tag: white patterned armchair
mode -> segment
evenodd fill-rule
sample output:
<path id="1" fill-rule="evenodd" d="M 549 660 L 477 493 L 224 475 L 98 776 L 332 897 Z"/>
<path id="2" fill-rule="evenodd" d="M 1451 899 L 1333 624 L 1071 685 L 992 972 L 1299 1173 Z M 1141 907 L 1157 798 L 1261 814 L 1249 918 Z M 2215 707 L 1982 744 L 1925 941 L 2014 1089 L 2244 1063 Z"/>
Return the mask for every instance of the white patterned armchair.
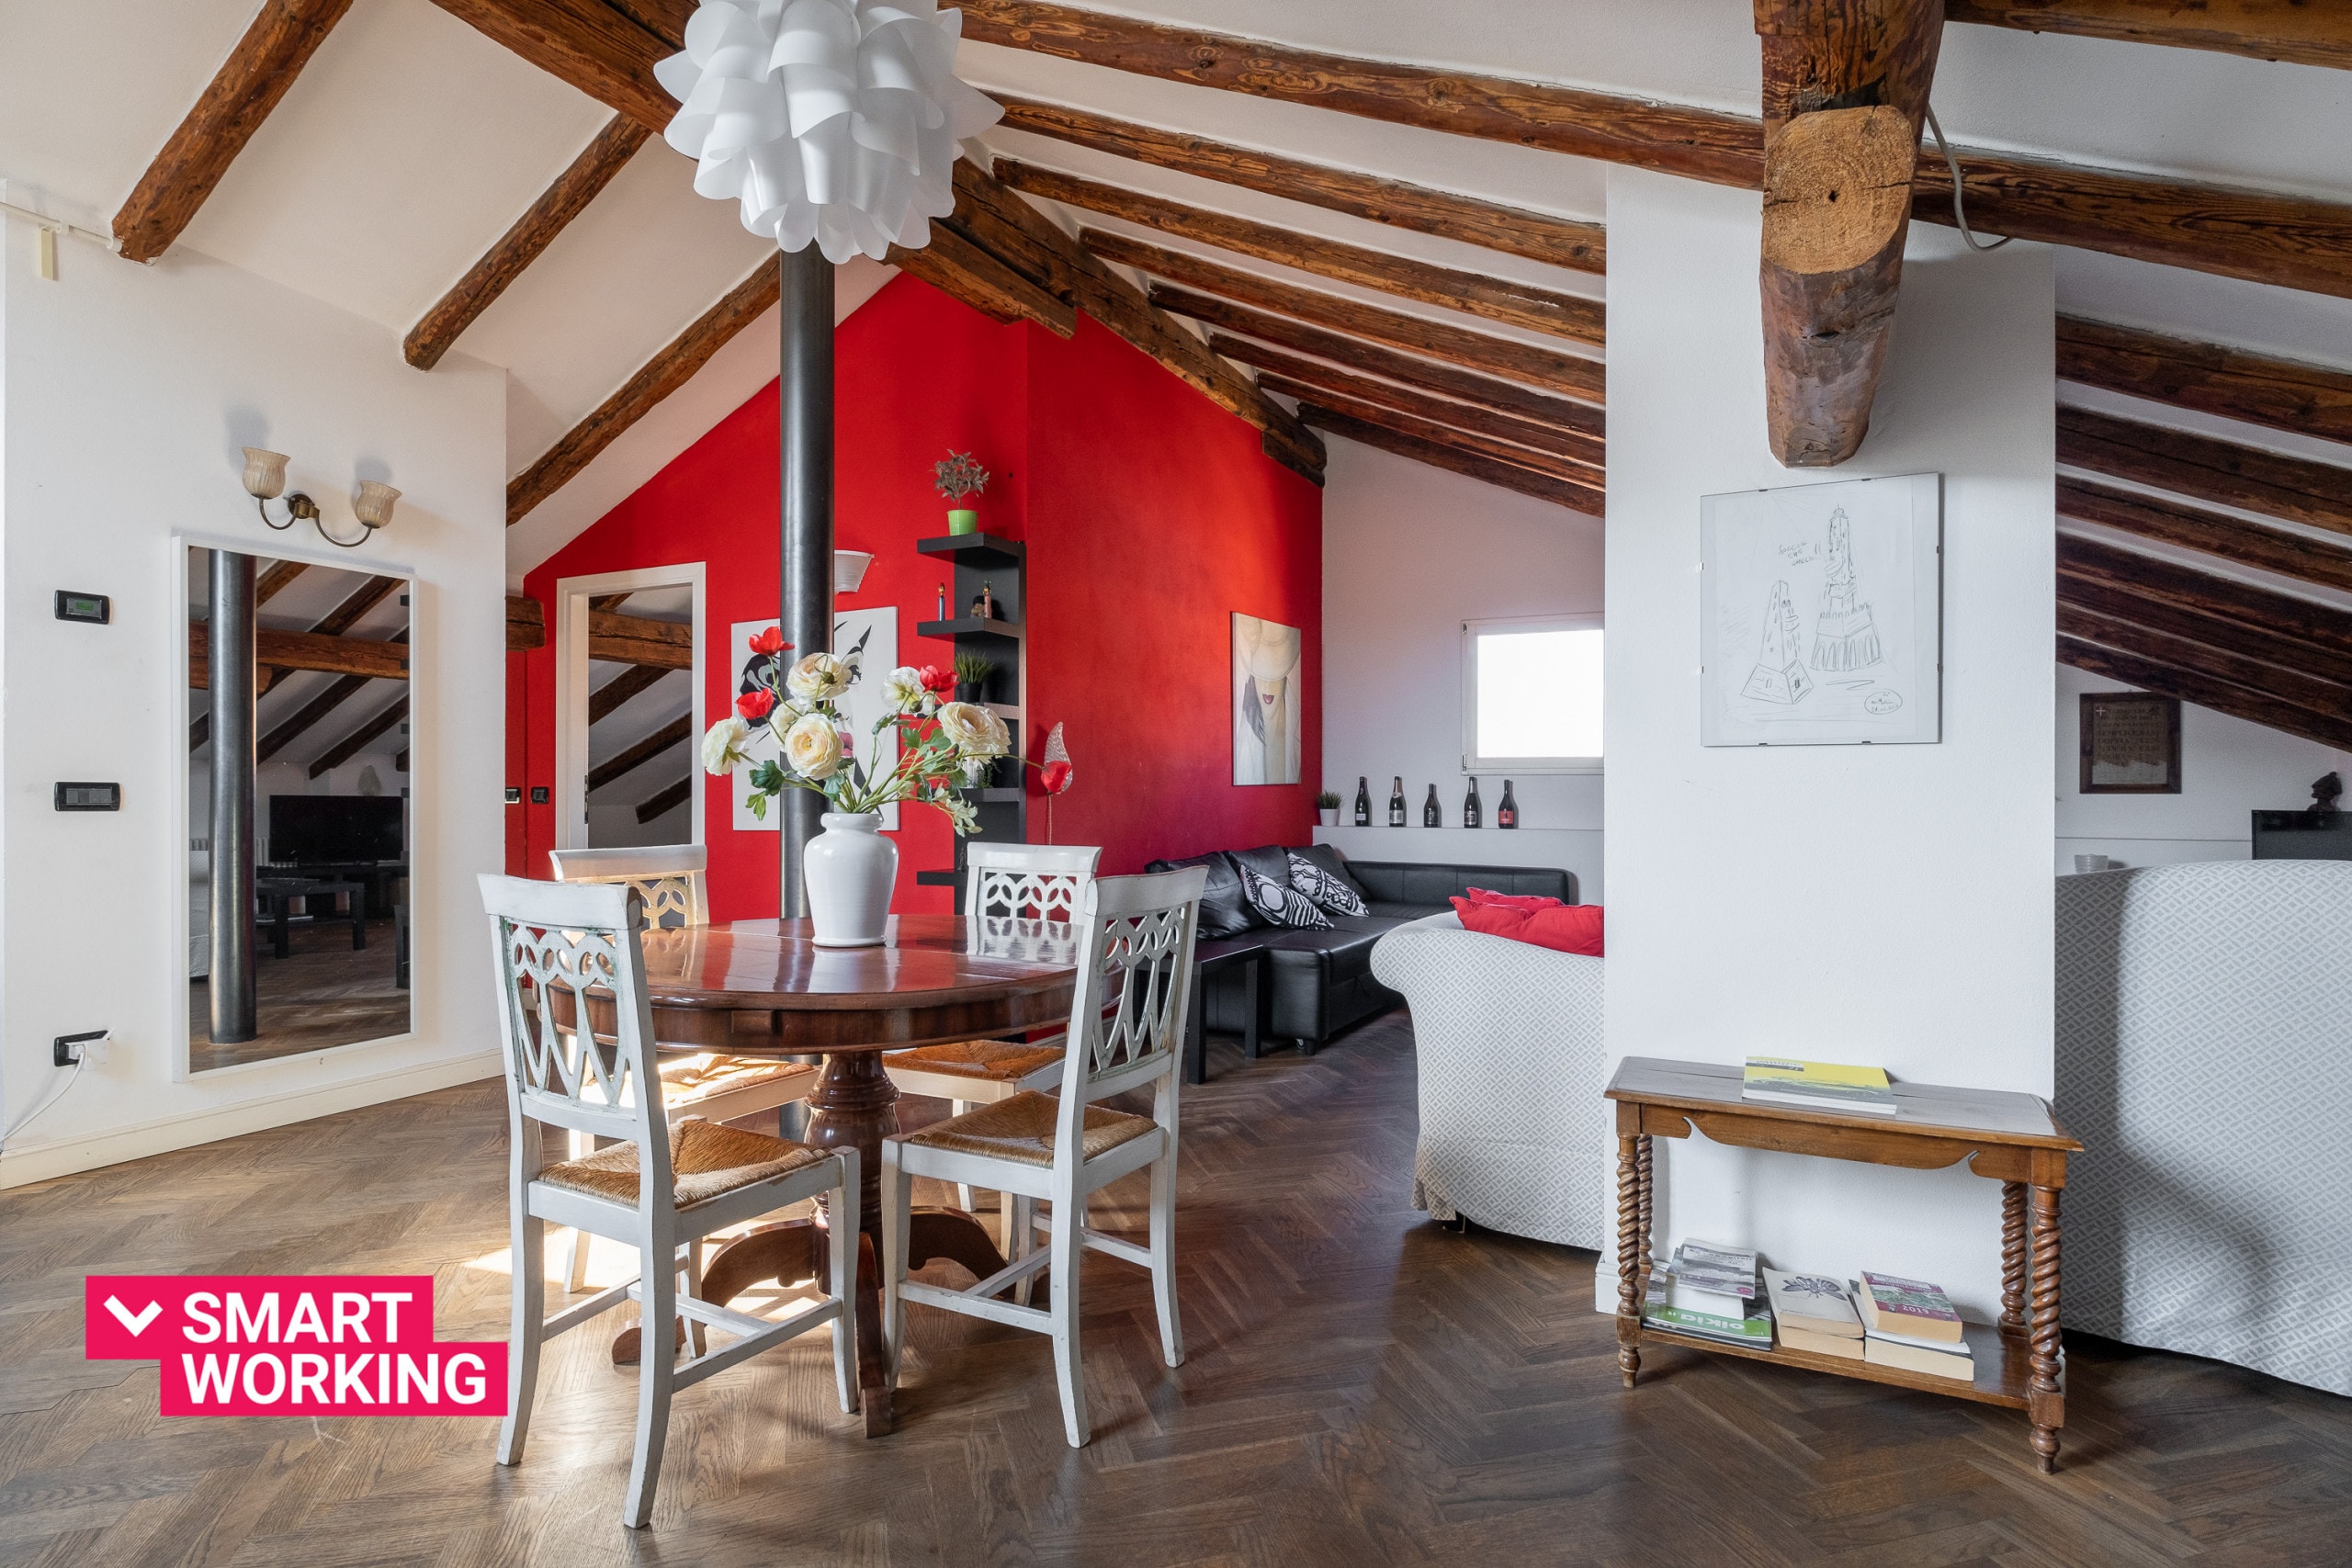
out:
<path id="1" fill-rule="evenodd" d="M 1485 1228 L 1555 1243 L 1597 1249 L 1603 1239 L 1604 1164 L 1608 1149 L 1602 1032 L 1603 961 L 1464 931 L 1451 913 L 1414 920 L 1382 936 L 1371 957 L 1375 977 L 1406 997 L 1412 1011 L 1419 1077 L 1419 1134 L 1415 1163 L 1415 1204 L 1440 1220 L 1464 1216 Z"/>
<path id="2" fill-rule="evenodd" d="M 2057 879 L 2055 1108 L 2086 1149 L 2071 1163 L 2064 1204 L 2065 1325 L 2137 1345 L 2213 1358 L 2345 1395 L 2352 1389 L 2352 862 L 2268 861 L 2182 864 Z"/>

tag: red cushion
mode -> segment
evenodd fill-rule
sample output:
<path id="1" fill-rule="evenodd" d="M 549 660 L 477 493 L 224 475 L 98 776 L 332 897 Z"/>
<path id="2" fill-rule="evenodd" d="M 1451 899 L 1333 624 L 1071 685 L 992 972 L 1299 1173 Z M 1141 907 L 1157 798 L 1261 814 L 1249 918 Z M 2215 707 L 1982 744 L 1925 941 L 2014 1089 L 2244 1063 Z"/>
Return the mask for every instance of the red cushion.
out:
<path id="1" fill-rule="evenodd" d="M 1452 900 L 1464 930 L 1526 942 L 1555 951 L 1599 957 L 1603 955 L 1603 910 L 1601 906 L 1567 906 L 1553 901 L 1550 907 L 1531 911 L 1496 905 L 1481 905 L 1461 897 Z"/>
<path id="2" fill-rule="evenodd" d="M 1466 893 L 1471 902 L 1480 905 L 1532 912 L 1538 909 L 1563 908 L 1563 901 L 1559 898 L 1542 896 L 1513 896 L 1471 886 Z"/>

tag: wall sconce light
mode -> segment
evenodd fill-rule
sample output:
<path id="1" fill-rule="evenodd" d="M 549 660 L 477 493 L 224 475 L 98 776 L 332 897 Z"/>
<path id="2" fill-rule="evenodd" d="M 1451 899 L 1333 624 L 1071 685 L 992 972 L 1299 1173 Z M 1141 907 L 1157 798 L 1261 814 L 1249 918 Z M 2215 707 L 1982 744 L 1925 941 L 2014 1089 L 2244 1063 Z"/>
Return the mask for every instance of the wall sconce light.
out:
<path id="1" fill-rule="evenodd" d="M 834 552 L 833 584 L 835 593 L 854 592 L 858 591 L 874 558 L 871 552 L 838 549 Z"/>
<path id="2" fill-rule="evenodd" d="M 254 499 L 263 522 L 275 530 L 289 529 L 297 520 L 309 520 L 326 541 L 343 547 L 357 547 L 390 521 L 400 491 L 376 480 L 361 480 L 352 504 L 354 514 L 364 531 L 357 539 L 343 540 L 326 529 L 318 504 L 303 491 L 284 496 L 288 514 L 283 522 L 271 519 L 266 503 L 285 492 L 288 456 L 257 448 L 243 448 L 245 460 L 243 486 Z"/>

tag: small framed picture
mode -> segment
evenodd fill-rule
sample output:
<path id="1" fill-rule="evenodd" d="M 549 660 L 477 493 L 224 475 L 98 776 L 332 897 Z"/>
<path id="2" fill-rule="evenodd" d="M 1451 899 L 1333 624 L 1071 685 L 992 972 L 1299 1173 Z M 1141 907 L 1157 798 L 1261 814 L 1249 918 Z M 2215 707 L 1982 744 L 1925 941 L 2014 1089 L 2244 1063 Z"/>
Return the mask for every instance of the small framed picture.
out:
<path id="1" fill-rule="evenodd" d="M 2080 695 L 2080 794 L 2177 794 L 2181 792 L 2180 707 L 2177 699 L 2145 693 L 2098 693 Z"/>

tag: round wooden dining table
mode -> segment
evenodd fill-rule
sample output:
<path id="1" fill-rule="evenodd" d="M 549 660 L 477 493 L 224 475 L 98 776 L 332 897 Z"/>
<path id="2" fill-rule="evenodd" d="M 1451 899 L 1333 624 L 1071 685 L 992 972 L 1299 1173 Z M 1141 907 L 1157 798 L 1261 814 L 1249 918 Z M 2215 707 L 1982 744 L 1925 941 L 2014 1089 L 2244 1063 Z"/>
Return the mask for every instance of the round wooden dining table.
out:
<path id="1" fill-rule="evenodd" d="M 655 1040 L 664 1047 L 752 1056 L 820 1056 L 823 1061 L 803 1140 L 818 1147 L 854 1146 L 862 1159 L 859 1225 L 863 1235 L 855 1307 L 862 1414 L 868 1437 L 888 1432 L 893 1416 L 878 1307 L 880 1144 L 898 1128 L 897 1090 L 882 1068 L 882 1052 L 1067 1026 L 1075 986 L 1077 955 L 1069 924 L 924 915 L 892 916 L 881 946 L 850 949 L 818 947 L 806 920 L 757 920 L 644 931 L 643 949 Z M 704 1296 L 721 1303 L 763 1280 L 794 1283 L 824 1276 L 832 1215 L 766 1225 L 724 1244 L 705 1265 Z M 910 1267 L 945 1258 L 986 1280 L 1006 1265 L 987 1226 L 958 1209 L 915 1210 L 910 1229 Z M 635 1359 L 632 1328 L 615 1346 L 616 1359 Z"/>

